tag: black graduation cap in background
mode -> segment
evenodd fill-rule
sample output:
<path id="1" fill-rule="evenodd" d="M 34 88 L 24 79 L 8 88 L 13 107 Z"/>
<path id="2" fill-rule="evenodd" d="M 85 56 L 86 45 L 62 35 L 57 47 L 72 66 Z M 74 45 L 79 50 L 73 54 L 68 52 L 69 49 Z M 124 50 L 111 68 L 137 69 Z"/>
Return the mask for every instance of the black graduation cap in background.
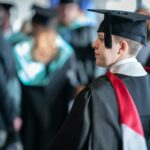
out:
<path id="1" fill-rule="evenodd" d="M 60 0 L 60 4 L 64 4 L 75 3 L 79 4 L 79 1 L 81 0 Z"/>
<path id="2" fill-rule="evenodd" d="M 12 7 L 15 7 L 15 4 L 11 3 L 8 3 L 0 2 L 0 7 L 1 7 L 7 11 L 8 13 Z"/>
<path id="3" fill-rule="evenodd" d="M 146 20 L 150 20 L 150 16 L 147 16 L 132 12 L 123 11 L 111 10 L 92 9 L 89 9 L 87 10 L 91 11 L 104 14 L 104 19 L 100 25 L 98 29 L 98 32 L 104 32 L 105 47 L 110 48 L 112 47 L 112 43 L 111 34 L 116 35 L 139 42 L 145 45 L 147 40 L 147 27 Z"/>
<path id="4" fill-rule="evenodd" d="M 57 12 L 56 9 L 52 8 L 44 8 L 39 6 L 35 4 L 32 5 L 32 10 L 34 10 L 34 14 L 32 18 L 32 22 L 39 24 L 41 24 L 47 26 L 48 26 L 52 18 L 56 17 L 57 16 Z"/>

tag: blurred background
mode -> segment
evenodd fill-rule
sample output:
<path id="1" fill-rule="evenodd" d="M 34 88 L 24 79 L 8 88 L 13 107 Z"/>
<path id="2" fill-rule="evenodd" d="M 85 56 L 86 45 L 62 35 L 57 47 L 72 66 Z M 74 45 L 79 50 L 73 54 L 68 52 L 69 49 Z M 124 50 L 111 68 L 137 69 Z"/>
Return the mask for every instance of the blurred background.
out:
<path id="1" fill-rule="evenodd" d="M 36 3 L 42 6 L 52 6 L 50 5 L 56 6 L 59 2 L 59 0 L 13 0 L 9 1 L 7 0 L 0 0 L 0 2 L 12 2 L 16 4 L 17 8 L 14 8 L 10 11 L 12 11 L 11 16 L 12 14 L 11 20 L 13 24 L 13 29 L 15 30 L 19 30 L 24 20 L 29 19 L 31 16 L 30 6 L 34 3 Z M 149 8 L 150 8 L 150 0 L 130 0 L 130 2 L 128 2 L 125 0 L 91 0 L 91 2 L 90 2 L 92 5 L 90 7 L 104 9 L 116 9 L 123 10 L 134 11 L 139 7 L 143 6 L 143 5 Z M 86 0 L 83 0 L 82 4 L 80 4 L 84 7 L 85 7 L 89 8 L 88 5 L 86 4 Z M 87 5 L 87 6 L 83 6 L 86 5 Z M 14 20 L 16 21 L 13 21 Z"/>

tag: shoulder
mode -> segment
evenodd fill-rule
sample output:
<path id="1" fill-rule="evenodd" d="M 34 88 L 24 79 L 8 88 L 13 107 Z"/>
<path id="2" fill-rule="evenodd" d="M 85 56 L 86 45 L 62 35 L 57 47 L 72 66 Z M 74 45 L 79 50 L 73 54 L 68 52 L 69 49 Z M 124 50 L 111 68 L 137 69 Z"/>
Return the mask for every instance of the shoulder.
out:
<path id="1" fill-rule="evenodd" d="M 73 53 L 73 49 L 71 45 L 64 40 L 61 36 L 62 35 L 57 34 L 56 39 L 56 44 L 60 51 L 62 51 L 67 54 L 70 55 Z"/>
<path id="2" fill-rule="evenodd" d="M 96 112 L 101 112 L 103 115 L 104 113 L 108 116 L 112 116 L 114 118 L 118 117 L 118 107 L 116 99 L 116 96 L 114 90 L 106 76 L 101 76 L 94 81 L 78 95 L 77 99 L 78 103 L 78 107 L 80 107 L 80 105 L 88 106 L 93 107 L 92 109 Z M 102 117 L 106 117 L 104 116 L 102 115 Z M 91 105 L 86 105 L 89 104 Z"/>
<path id="3" fill-rule="evenodd" d="M 113 88 L 110 82 L 105 75 L 103 76 L 102 76 L 93 81 L 89 86 L 89 89 L 92 96 L 92 100 L 94 104 L 95 102 L 95 104 L 103 107 L 106 108 L 110 107 L 112 109 L 116 109 L 117 104 L 116 103 L 116 96 Z M 113 104 L 113 108 L 112 106 Z"/>
<path id="4" fill-rule="evenodd" d="M 89 86 L 90 89 L 93 90 L 102 90 L 107 88 L 111 86 L 111 85 L 107 77 L 105 76 L 107 75 L 103 75 L 99 77 L 92 82 Z"/>
<path id="5" fill-rule="evenodd" d="M 28 39 L 25 40 L 27 41 L 23 41 L 19 43 L 14 46 L 14 50 L 15 54 L 20 55 L 21 56 L 26 54 L 30 52 L 32 48 L 33 44 L 33 39 L 32 38 L 28 38 Z"/>
<path id="6" fill-rule="evenodd" d="M 18 43 L 20 43 L 22 41 L 26 41 L 28 38 L 29 37 L 25 34 L 21 32 L 16 32 L 12 33 L 12 34 L 8 39 L 9 42 L 14 46 Z"/>
<path id="7" fill-rule="evenodd" d="M 77 98 L 81 99 L 82 96 L 82 98 L 85 97 L 83 98 L 88 99 L 92 98 L 92 100 L 96 99 L 94 98 L 98 96 L 98 99 L 102 99 L 100 98 L 103 97 L 102 100 L 105 96 L 106 95 L 110 95 L 110 92 L 112 96 L 113 90 L 113 89 L 109 81 L 105 75 L 103 76 L 102 76 L 96 79 L 87 87 L 78 94 Z"/>

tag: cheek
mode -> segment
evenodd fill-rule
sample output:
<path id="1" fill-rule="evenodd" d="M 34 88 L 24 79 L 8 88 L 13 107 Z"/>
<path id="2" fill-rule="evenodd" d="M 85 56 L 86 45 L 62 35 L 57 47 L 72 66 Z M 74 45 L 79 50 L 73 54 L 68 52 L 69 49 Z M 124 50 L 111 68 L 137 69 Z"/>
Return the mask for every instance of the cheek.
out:
<path id="1" fill-rule="evenodd" d="M 104 45 L 103 44 L 99 44 L 96 48 L 94 47 L 95 48 L 95 52 L 96 64 L 99 66 L 105 67 L 109 66 L 115 62 L 117 56 L 116 55 L 118 54 L 114 53 L 113 49 L 106 49 Z"/>
<path id="2" fill-rule="evenodd" d="M 96 57 L 96 63 L 98 66 L 102 66 L 103 67 L 107 66 L 108 62 L 109 62 L 109 58 L 107 57 L 109 57 L 104 51 L 100 51 L 102 52 L 98 52 L 100 53 L 94 57 Z"/>
<path id="3" fill-rule="evenodd" d="M 108 53 L 105 53 L 104 60 L 105 66 L 109 66 L 112 62 L 112 57 L 110 52 L 106 52 Z"/>
<path id="4" fill-rule="evenodd" d="M 118 54 L 115 52 L 111 52 L 109 53 L 107 59 L 108 57 L 107 63 L 108 61 L 108 66 L 109 66 L 115 63 L 118 57 Z M 110 51 L 112 51 L 111 49 Z"/>
<path id="5" fill-rule="evenodd" d="M 100 54 L 99 57 L 96 58 L 96 64 L 100 66 L 105 67 L 112 65 L 115 61 L 116 59 L 116 55 L 115 54 L 110 51 L 112 50 L 106 50 L 105 52 Z"/>

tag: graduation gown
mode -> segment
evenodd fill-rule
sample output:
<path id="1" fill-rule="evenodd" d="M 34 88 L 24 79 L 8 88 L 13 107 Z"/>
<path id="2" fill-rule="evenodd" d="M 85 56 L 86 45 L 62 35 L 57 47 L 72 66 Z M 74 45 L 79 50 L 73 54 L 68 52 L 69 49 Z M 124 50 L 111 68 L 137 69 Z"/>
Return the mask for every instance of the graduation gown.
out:
<path id="1" fill-rule="evenodd" d="M 17 142 L 19 141 L 19 137 L 13 127 L 13 119 L 19 115 L 17 110 L 18 110 L 19 105 L 16 105 L 16 101 L 19 101 L 20 99 L 20 86 L 16 75 L 15 60 L 14 62 L 13 52 L 11 47 L 7 41 L 4 38 L 2 34 L 2 32 L 0 32 L 0 75 L 0 130 L 6 132 L 7 134 L 5 143 L 1 144 L 6 147 L 15 142 Z M 1 141 L 4 137 L 3 134 L 0 135 Z"/>
<path id="2" fill-rule="evenodd" d="M 27 86 L 22 84 L 22 116 L 24 123 L 22 129 L 22 131 L 23 143 L 26 150 L 47 150 L 47 143 L 52 140 L 55 135 L 65 119 L 67 115 L 68 111 L 68 104 L 71 99 L 72 99 L 73 95 L 73 88 L 70 84 L 70 82 L 67 76 L 66 77 L 66 72 L 68 69 L 70 60 L 68 60 L 62 68 L 54 74 L 54 76 L 51 81 L 47 85 L 43 86 Z"/>
<path id="3" fill-rule="evenodd" d="M 73 21 L 70 25 L 66 27 L 62 25 L 61 24 L 58 28 L 58 31 L 63 38 L 73 47 L 76 56 L 77 62 L 76 60 L 76 65 L 74 68 L 74 73 L 76 77 L 77 81 L 75 86 L 82 85 L 88 85 L 94 78 L 95 80 L 96 72 L 96 68 L 95 61 L 94 52 L 92 48 L 92 44 L 94 37 L 94 32 L 93 34 L 94 28 L 94 27 L 92 23 L 86 20 L 87 21 L 84 21 L 80 20 L 80 16 L 79 18 Z"/>
<path id="4" fill-rule="evenodd" d="M 106 76 L 102 76 L 94 81 L 89 87 L 85 89 L 80 93 L 76 99 L 75 103 L 71 112 L 64 124 L 59 133 L 55 138 L 49 149 L 50 150 L 59 150 L 63 149 L 68 150 L 99 150 L 97 149 L 104 150 L 122 150 L 122 134 L 120 126 L 119 118 L 117 101 L 116 100 L 116 96 L 112 87 Z M 149 126 L 150 118 L 150 108 L 149 110 L 150 103 L 149 99 L 150 95 L 149 93 L 150 85 L 150 74 L 143 76 L 139 77 L 135 77 L 126 75 L 117 74 L 118 77 L 122 79 L 130 93 L 137 107 L 142 123 L 144 130 L 146 141 L 147 141 L 148 149 L 150 149 L 150 130 Z"/>
<path id="5" fill-rule="evenodd" d="M 1 117 L 2 121 L 1 119 L 2 122 L 0 122 L 0 127 L 3 127 L 1 128 L 0 128 L 1 130 L 5 129 L 7 130 L 11 128 L 12 131 L 12 122 L 15 116 L 15 113 L 11 104 L 11 99 L 8 94 L 8 92 L 6 86 L 7 80 L 5 74 L 5 73 L 1 64 L 0 65 L 0 115 L 2 115 Z M 5 126 L 2 126 L 3 125 Z"/>
<path id="6" fill-rule="evenodd" d="M 146 66 L 150 66 L 150 50 L 149 52 L 150 46 L 150 42 L 148 42 L 147 41 L 146 46 L 142 47 L 142 48 L 139 53 L 138 52 L 137 58 L 142 64 Z"/>
<path id="7" fill-rule="evenodd" d="M 33 40 L 29 39 L 26 41 L 18 44 L 14 49 L 18 63 L 18 75 L 21 83 L 22 91 L 22 114 L 23 124 L 21 132 L 22 136 L 23 145 L 25 150 L 47 150 L 49 141 L 51 141 L 56 134 L 58 130 L 62 124 L 68 113 L 68 105 L 74 94 L 74 88 L 71 84 L 70 79 L 66 73 L 71 69 L 71 61 L 73 56 L 73 52 L 71 48 L 61 37 L 57 36 L 56 41 L 59 53 L 56 58 L 51 61 L 47 66 L 41 62 L 34 61 L 32 57 L 31 58 L 31 53 L 33 45 Z M 24 45 L 29 46 L 23 49 Z"/>
<path id="8" fill-rule="evenodd" d="M 6 85 L 8 94 L 11 99 L 10 102 L 12 106 L 13 108 L 14 106 L 14 112 L 17 117 L 19 114 L 19 110 L 20 105 L 19 104 L 21 95 L 20 90 L 20 85 L 17 76 L 17 72 L 15 64 L 15 61 L 13 53 L 13 49 L 9 43 L 10 42 L 6 41 L 2 35 L 1 31 L 0 34 L 0 62 L 2 66 L 5 76 L 6 80 L 5 87 Z"/>

